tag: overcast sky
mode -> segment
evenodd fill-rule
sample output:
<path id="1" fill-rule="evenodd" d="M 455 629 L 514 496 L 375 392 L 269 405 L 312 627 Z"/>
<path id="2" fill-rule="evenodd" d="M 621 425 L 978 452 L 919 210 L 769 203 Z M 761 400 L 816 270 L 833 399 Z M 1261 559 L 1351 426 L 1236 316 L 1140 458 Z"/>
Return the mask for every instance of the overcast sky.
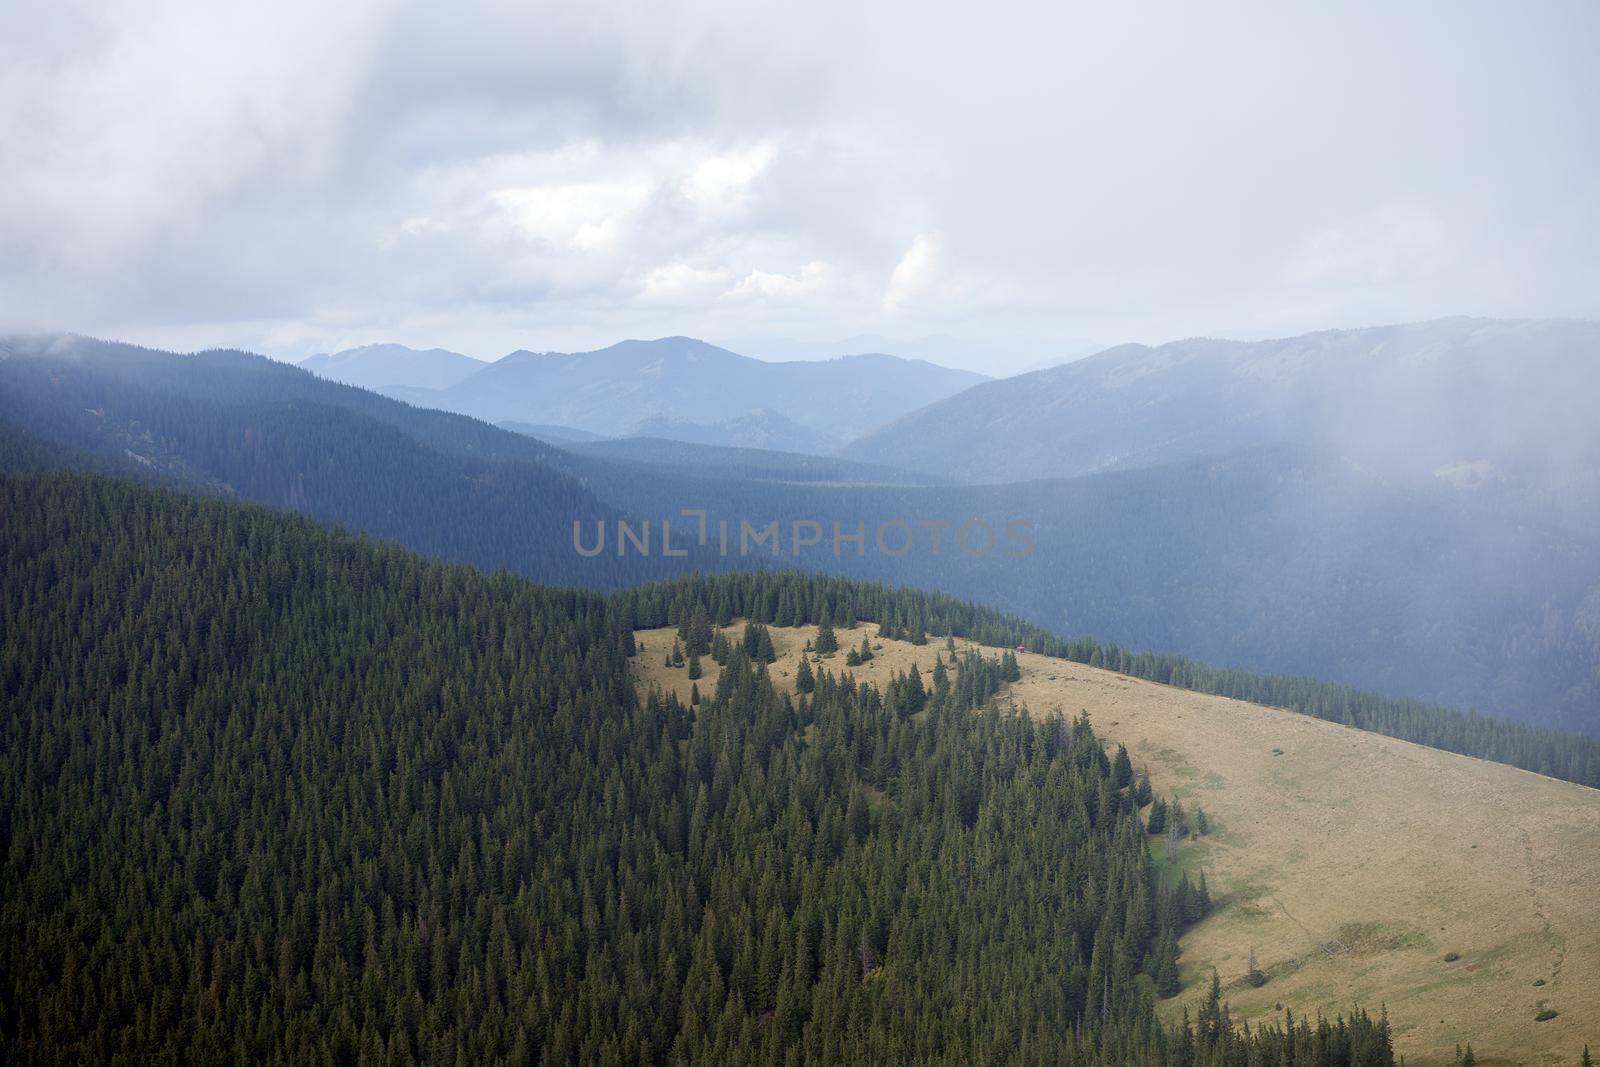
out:
<path id="1" fill-rule="evenodd" d="M 945 360 L 1000 373 L 1089 344 L 1205 335 L 1257 337 L 1455 314 L 1600 316 L 1600 4 L 1068 4 L 448 3 L 7 0 L 0 12 L 0 326 L 85 331 L 169 347 L 242 346 L 286 357 L 376 341 L 447 347 L 488 359 L 515 348 L 574 349 L 680 332 L 769 354 L 865 333 L 902 341 L 943 334 Z"/>

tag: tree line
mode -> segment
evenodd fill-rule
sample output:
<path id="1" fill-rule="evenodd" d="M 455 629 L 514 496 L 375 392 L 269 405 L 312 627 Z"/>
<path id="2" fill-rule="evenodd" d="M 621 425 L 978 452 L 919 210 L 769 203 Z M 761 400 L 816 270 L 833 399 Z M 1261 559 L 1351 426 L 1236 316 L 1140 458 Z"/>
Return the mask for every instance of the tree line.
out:
<path id="1" fill-rule="evenodd" d="M 1216 667 L 1178 656 L 1133 651 L 1087 638 L 1066 638 L 989 608 L 926 591 L 794 571 L 767 575 L 740 574 L 697 575 L 673 581 L 647 584 L 615 594 L 621 611 L 641 629 L 675 624 L 698 607 L 721 626 L 739 616 L 779 626 L 815 624 L 827 617 L 833 626 L 871 620 L 884 636 L 920 643 L 946 635 L 1053 656 L 1180 688 L 1268 705 L 1452 752 L 1499 762 L 1600 789 L 1600 740 L 1310 679 Z"/>

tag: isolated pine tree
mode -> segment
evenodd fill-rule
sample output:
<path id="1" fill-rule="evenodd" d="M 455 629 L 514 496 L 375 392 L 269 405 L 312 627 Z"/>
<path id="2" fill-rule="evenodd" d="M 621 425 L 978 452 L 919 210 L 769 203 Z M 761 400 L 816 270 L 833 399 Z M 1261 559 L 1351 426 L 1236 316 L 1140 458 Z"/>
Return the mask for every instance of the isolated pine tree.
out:
<path id="1" fill-rule="evenodd" d="M 815 690 L 815 677 L 807 658 L 802 656 L 796 672 L 796 688 L 798 692 L 809 694 Z"/>
<path id="2" fill-rule="evenodd" d="M 828 611 L 824 608 L 813 645 L 816 652 L 820 654 L 829 654 L 837 651 L 839 647 L 836 635 L 834 631 Z"/>
<path id="3" fill-rule="evenodd" d="M 692 680 L 699 679 L 702 675 L 702 667 L 700 657 L 697 653 L 691 653 L 688 658 L 688 677 Z"/>
<path id="4" fill-rule="evenodd" d="M 1267 976 L 1259 967 L 1254 947 L 1249 949 L 1245 979 L 1252 987 L 1259 987 L 1266 982 Z"/>

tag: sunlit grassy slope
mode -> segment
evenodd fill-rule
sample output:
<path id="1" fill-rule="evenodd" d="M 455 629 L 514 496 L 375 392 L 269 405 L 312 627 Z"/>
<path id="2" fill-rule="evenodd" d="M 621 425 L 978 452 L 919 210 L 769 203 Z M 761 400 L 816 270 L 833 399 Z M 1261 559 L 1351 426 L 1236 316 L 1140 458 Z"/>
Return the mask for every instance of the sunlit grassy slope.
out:
<path id="1" fill-rule="evenodd" d="M 1174 861 L 1205 871 L 1219 908 L 1182 940 L 1185 992 L 1165 1006 L 1177 1011 L 1217 969 L 1236 1017 L 1256 1020 L 1287 1004 L 1297 1012 L 1387 1005 L 1400 1049 L 1411 1063 L 1448 1062 L 1457 1043 L 1471 1041 L 1481 1063 L 1575 1063 L 1585 1041 L 1600 1049 L 1600 791 L 1258 705 L 1184 691 L 1026 652 L 1019 655 L 1023 676 L 998 698 L 1034 713 L 1086 711 L 1100 734 L 1128 746 L 1136 766 L 1147 766 L 1157 790 L 1209 813 L 1211 836 L 1185 844 Z M 943 641 L 919 647 L 873 637 L 876 659 L 850 670 L 860 679 L 882 682 L 915 662 L 927 678 Z M 671 688 L 688 700 L 687 671 L 662 666 L 674 633 L 669 629 L 643 632 L 636 664 L 639 685 Z M 815 627 L 770 630 L 779 655 L 773 678 L 791 686 L 797 659 Z M 1270 980 L 1258 989 L 1242 982 L 1251 949 Z M 841 647 L 857 646 L 876 626 L 837 631 Z M 719 668 L 707 657 L 700 689 L 711 693 Z M 835 672 L 845 670 L 843 649 L 822 663 Z"/>

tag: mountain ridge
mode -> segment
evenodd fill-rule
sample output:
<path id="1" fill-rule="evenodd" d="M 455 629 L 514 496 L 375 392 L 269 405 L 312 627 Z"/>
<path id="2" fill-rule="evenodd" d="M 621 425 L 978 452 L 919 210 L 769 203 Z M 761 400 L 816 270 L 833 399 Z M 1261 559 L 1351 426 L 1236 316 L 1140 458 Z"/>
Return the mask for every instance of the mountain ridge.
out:
<path id="1" fill-rule="evenodd" d="M 1155 346 L 1126 343 L 1074 362 L 980 385 L 911 413 L 843 447 L 841 454 L 869 461 L 892 453 L 900 465 L 945 471 L 971 481 L 999 481 L 1082 474 L 1216 454 L 1278 440 L 1312 443 L 1418 479 L 1443 465 L 1489 459 L 1543 481 L 1582 458 L 1600 455 L 1600 443 L 1580 401 L 1589 389 L 1600 392 L 1600 324 L 1581 319 L 1501 320 L 1461 316 L 1424 322 L 1338 330 L 1247 343 L 1198 337 Z"/>
<path id="2" fill-rule="evenodd" d="M 876 352 L 819 361 L 765 362 L 683 335 L 650 340 L 628 339 L 600 349 L 575 353 L 514 351 L 449 387 L 384 389 L 387 394 L 414 404 L 449 410 L 497 423 L 508 421 L 565 426 L 609 436 L 624 436 L 643 419 L 662 418 L 712 425 L 740 412 L 769 409 L 831 441 L 849 440 L 890 418 L 987 380 L 983 375 Z"/>

